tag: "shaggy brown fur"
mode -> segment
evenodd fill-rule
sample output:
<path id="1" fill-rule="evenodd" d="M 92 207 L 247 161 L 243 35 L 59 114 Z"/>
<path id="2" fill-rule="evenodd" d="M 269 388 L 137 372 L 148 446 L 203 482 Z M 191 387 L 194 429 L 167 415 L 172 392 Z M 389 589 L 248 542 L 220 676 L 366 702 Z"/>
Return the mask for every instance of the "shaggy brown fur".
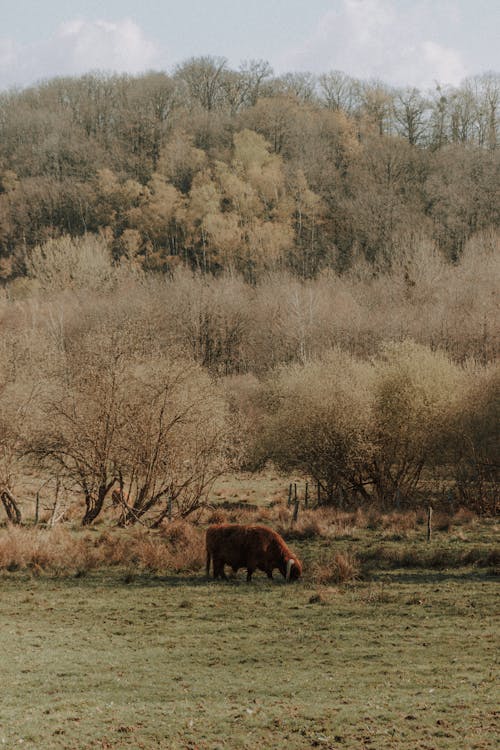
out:
<path id="1" fill-rule="evenodd" d="M 302 570 L 301 563 L 294 553 L 289 549 L 280 535 L 266 526 L 252 525 L 220 524 L 210 526 L 206 533 L 206 548 L 207 552 L 206 571 L 208 577 L 210 570 L 210 564 L 213 560 L 213 578 L 226 578 L 224 566 L 229 565 L 235 573 L 240 568 L 247 568 L 247 581 L 251 580 L 252 575 L 256 569 L 263 570 L 271 580 L 274 568 L 278 568 L 284 577 L 287 578 L 287 565 L 289 561 L 293 561 L 290 572 L 290 579 L 295 580 L 300 577 Z"/>

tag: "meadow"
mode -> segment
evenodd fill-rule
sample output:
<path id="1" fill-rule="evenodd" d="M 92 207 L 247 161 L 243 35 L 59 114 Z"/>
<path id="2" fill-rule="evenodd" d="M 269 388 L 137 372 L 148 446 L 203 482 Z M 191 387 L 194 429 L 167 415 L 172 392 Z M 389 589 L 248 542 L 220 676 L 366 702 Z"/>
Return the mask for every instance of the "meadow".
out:
<path id="1" fill-rule="evenodd" d="M 498 619 L 495 607 L 499 553 L 495 548 L 496 522 L 465 512 L 436 516 L 433 538 L 427 543 L 424 517 L 414 513 L 343 513 L 334 510 L 302 511 L 293 529 L 285 504 L 258 510 L 216 510 L 213 517 L 264 521 L 281 530 L 304 561 L 304 580 L 291 585 L 257 574 L 249 585 L 242 574 L 226 582 L 207 581 L 203 568 L 203 529 L 208 517 L 196 525 L 176 523 L 155 532 L 142 529 L 112 529 L 104 522 L 84 531 L 70 524 L 49 529 L 0 529 L 0 642 L 3 690 L 0 714 L 0 744 L 4 747 L 76 750 L 95 748 L 153 748 L 214 750 L 218 748 L 423 748 L 494 748 L 498 734 Z M 252 489 L 242 481 L 240 495 L 251 495 Z M 224 484 L 218 490 L 224 500 Z"/>

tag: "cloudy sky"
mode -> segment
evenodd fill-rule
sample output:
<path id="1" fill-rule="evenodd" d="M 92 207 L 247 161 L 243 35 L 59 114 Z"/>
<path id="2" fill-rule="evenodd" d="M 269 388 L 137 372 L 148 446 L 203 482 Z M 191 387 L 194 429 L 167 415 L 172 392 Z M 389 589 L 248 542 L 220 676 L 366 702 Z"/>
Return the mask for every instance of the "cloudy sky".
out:
<path id="1" fill-rule="evenodd" d="M 176 64 L 189 57 L 207 54 L 225 56 L 234 68 L 243 60 L 255 58 L 269 60 L 276 73 L 299 70 L 322 72 L 337 69 L 361 78 L 378 78 L 394 85 L 413 85 L 422 88 L 432 87 L 435 81 L 457 85 L 466 76 L 500 68 L 499 52 L 500 0 L 44 0 L 0 0 L 0 89 L 25 85 L 58 75 L 78 75 L 90 70 L 98 70 L 136 73 L 153 69 L 171 70 Z"/>

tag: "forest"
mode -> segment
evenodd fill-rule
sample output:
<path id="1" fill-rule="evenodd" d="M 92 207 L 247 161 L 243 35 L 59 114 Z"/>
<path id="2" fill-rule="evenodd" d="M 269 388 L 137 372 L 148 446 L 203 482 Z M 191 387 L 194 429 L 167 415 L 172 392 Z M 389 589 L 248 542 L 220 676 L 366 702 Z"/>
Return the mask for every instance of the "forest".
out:
<path id="1" fill-rule="evenodd" d="M 0 94 L 0 496 L 9 522 L 21 524 L 26 502 L 37 520 L 39 496 L 76 498 L 82 523 L 91 525 L 107 507 L 119 508 L 118 523 L 158 525 L 173 515 L 188 517 L 206 500 L 216 478 L 229 471 L 261 469 L 267 465 L 314 480 L 326 504 L 341 507 L 411 508 L 425 499 L 486 514 L 498 512 L 498 290 L 499 164 L 498 131 L 499 75 L 488 73 L 428 92 L 357 80 L 337 71 L 323 74 L 291 73 L 277 77 L 265 61 L 248 61 L 233 71 L 224 58 L 203 57 L 186 60 L 171 73 L 153 72 L 137 77 L 96 73 L 77 78 L 59 78 Z"/>
<path id="2" fill-rule="evenodd" d="M 202 57 L 184 61 L 170 74 L 155 71 L 138 77 L 95 73 L 78 78 L 55 78 L 33 87 L 0 93 L 0 277 L 4 280 L 24 274 L 33 248 L 53 238 L 98 233 L 104 236 L 116 260 L 126 258 L 151 271 L 170 271 L 180 262 L 211 273 L 231 268 L 253 282 L 268 270 L 287 269 L 302 278 L 311 278 L 327 267 L 343 273 L 359 257 L 378 268 L 388 268 L 402 253 L 421 241 L 433 242 L 446 259 L 456 262 L 469 238 L 499 226 L 498 180 L 499 75 L 491 72 L 465 80 L 459 88 L 437 85 L 432 93 L 410 88 L 394 89 L 378 81 L 364 82 L 337 71 L 318 76 L 293 72 L 276 77 L 266 61 L 248 61 L 233 71 L 224 58 Z"/>

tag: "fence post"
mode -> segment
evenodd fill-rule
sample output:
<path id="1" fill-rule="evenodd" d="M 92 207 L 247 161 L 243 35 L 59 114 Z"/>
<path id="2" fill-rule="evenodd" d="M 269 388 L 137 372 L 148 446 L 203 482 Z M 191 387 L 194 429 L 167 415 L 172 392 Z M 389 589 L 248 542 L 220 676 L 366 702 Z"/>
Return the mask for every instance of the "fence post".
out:
<path id="1" fill-rule="evenodd" d="M 51 517 L 49 521 L 49 526 L 52 528 L 55 524 L 57 520 L 56 515 L 58 507 L 59 497 L 60 483 L 59 476 L 56 477 L 55 498 Z"/>
<path id="2" fill-rule="evenodd" d="M 38 525 L 39 521 L 39 503 L 40 499 L 39 495 L 39 491 L 37 491 L 36 496 L 35 511 L 34 526 Z"/>
<path id="3" fill-rule="evenodd" d="M 307 510 L 308 506 L 308 483 L 306 480 L 305 489 L 304 506 Z"/>
<path id="4" fill-rule="evenodd" d="M 297 521 L 299 509 L 299 502 L 298 498 L 295 498 L 294 505 L 294 509 L 292 522 L 294 523 Z"/>
<path id="5" fill-rule="evenodd" d="M 431 542 L 432 532 L 432 516 L 433 510 L 431 505 L 428 506 L 427 521 L 427 542 Z"/>

